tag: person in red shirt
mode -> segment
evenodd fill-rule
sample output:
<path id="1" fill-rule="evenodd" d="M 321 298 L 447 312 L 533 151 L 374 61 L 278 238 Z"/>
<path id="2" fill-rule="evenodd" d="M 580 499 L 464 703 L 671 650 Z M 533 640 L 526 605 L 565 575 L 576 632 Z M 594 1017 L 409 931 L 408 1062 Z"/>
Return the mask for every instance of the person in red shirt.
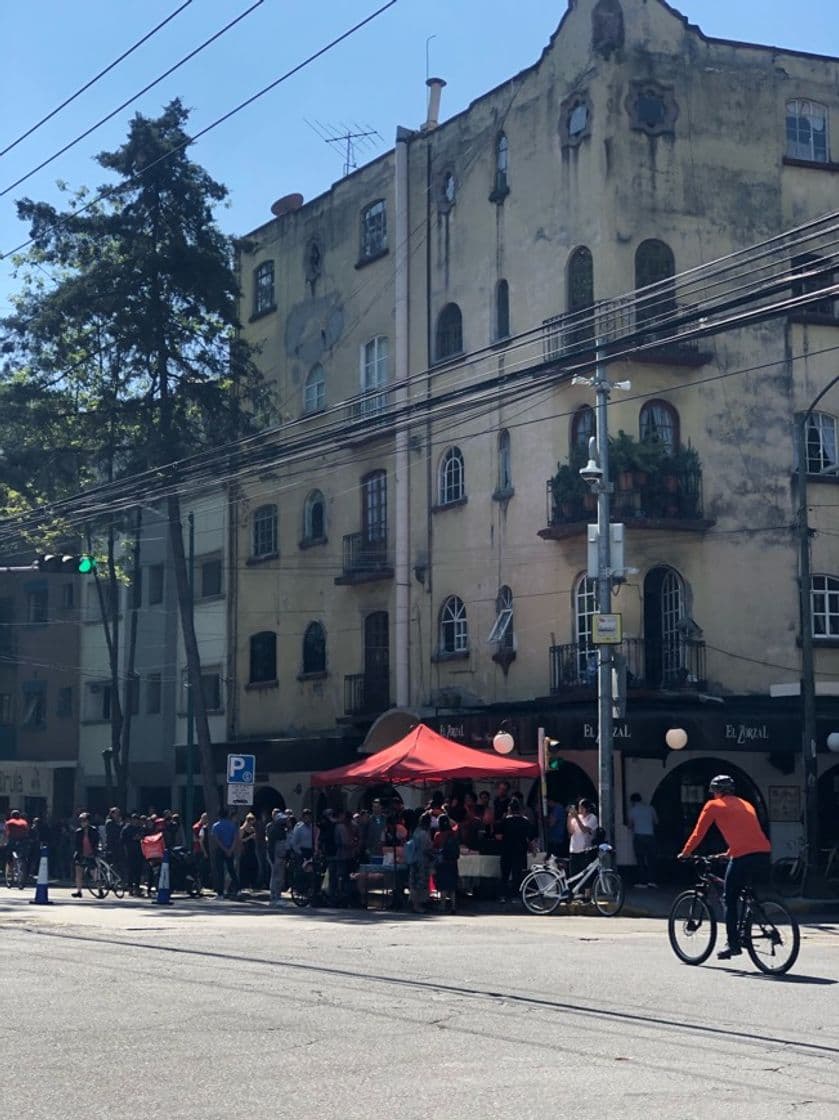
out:
<path id="1" fill-rule="evenodd" d="M 771 844 L 760 826 L 755 809 L 750 803 L 736 796 L 734 779 L 727 775 L 717 775 L 709 784 L 710 799 L 703 806 L 695 827 L 677 858 L 685 859 L 697 848 L 712 825 L 716 824 L 728 847 L 726 854 L 729 860 L 725 876 L 724 893 L 725 915 L 728 943 L 717 955 L 718 959 L 727 960 L 743 952 L 738 940 L 738 899 L 743 888 L 768 873 Z"/>

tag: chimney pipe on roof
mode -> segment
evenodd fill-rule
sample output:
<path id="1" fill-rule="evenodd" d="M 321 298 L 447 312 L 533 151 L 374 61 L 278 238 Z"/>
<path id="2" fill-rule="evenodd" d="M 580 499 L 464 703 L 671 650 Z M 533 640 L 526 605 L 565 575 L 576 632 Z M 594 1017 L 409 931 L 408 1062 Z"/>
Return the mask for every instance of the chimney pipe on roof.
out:
<path id="1" fill-rule="evenodd" d="M 441 78 L 431 77 L 427 79 L 426 84 L 429 90 L 427 114 L 427 118 L 422 127 L 422 132 L 428 132 L 436 129 L 439 123 L 439 113 L 442 89 L 447 83 Z"/>

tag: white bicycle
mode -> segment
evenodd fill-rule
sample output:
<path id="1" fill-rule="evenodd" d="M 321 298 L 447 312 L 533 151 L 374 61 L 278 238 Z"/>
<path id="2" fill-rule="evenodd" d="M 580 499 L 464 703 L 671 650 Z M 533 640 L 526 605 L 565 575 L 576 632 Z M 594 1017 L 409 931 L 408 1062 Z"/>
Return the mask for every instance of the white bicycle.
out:
<path id="1" fill-rule="evenodd" d="M 596 856 L 579 874 L 569 878 L 567 874 L 567 861 L 557 860 L 552 855 L 545 864 L 534 865 L 522 881 L 520 891 L 523 904 L 530 913 L 541 915 L 551 914 L 561 905 L 580 899 L 589 892 L 594 906 L 601 915 L 608 917 L 616 916 L 624 904 L 625 890 L 622 878 L 608 863 L 608 856 L 614 850 L 609 844 L 600 844 Z"/>

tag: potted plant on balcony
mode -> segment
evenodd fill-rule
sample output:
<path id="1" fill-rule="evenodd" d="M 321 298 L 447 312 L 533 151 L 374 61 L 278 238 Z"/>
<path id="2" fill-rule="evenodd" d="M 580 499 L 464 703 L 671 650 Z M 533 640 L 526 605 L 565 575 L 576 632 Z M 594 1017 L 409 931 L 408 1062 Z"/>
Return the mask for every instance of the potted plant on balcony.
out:
<path id="1" fill-rule="evenodd" d="M 615 484 L 616 489 L 620 491 L 629 491 L 633 489 L 634 483 L 634 473 L 639 466 L 638 451 L 638 445 L 634 439 L 621 429 L 617 436 L 609 439 L 609 460 L 610 472 Z"/>
<path id="2" fill-rule="evenodd" d="M 570 520 L 578 514 L 585 491 L 585 486 L 579 474 L 579 468 L 570 463 L 558 463 L 556 472 L 551 483 L 553 507 L 555 516 L 559 515 L 565 520 Z"/>

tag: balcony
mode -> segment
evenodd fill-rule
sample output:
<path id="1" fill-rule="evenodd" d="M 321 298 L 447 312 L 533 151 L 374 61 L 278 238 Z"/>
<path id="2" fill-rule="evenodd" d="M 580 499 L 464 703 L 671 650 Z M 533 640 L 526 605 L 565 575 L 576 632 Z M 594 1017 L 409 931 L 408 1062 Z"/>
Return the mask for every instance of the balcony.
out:
<path id="1" fill-rule="evenodd" d="M 387 540 L 370 540 L 368 536 L 362 533 L 355 533 L 343 536 L 343 554 L 342 575 L 335 579 L 335 585 L 349 585 L 393 578 L 394 570 L 387 553 Z"/>
<path id="2" fill-rule="evenodd" d="M 627 639 L 615 649 L 626 658 L 626 682 L 627 692 L 671 690 L 703 690 L 706 686 L 706 656 L 705 643 L 696 639 L 678 638 L 671 642 L 647 641 L 640 639 Z M 550 691 L 552 695 L 595 690 L 597 686 L 597 654 L 595 649 L 582 643 L 549 646 Z"/>
<path id="3" fill-rule="evenodd" d="M 390 708 L 389 687 L 389 680 L 386 674 L 363 673 L 344 676 L 344 713 L 349 716 L 376 715 Z"/>
<path id="4" fill-rule="evenodd" d="M 694 465 L 672 470 L 662 469 L 654 473 L 643 471 L 621 471 L 616 474 L 611 501 L 611 520 L 625 524 L 628 529 L 639 529 L 693 532 L 703 532 L 714 523 L 704 517 L 702 495 L 702 471 L 700 466 Z M 543 539 L 559 540 L 581 534 L 588 523 L 596 521 L 596 499 L 592 493 L 576 492 L 559 484 L 557 475 L 546 484 L 547 527 L 538 532 Z"/>

